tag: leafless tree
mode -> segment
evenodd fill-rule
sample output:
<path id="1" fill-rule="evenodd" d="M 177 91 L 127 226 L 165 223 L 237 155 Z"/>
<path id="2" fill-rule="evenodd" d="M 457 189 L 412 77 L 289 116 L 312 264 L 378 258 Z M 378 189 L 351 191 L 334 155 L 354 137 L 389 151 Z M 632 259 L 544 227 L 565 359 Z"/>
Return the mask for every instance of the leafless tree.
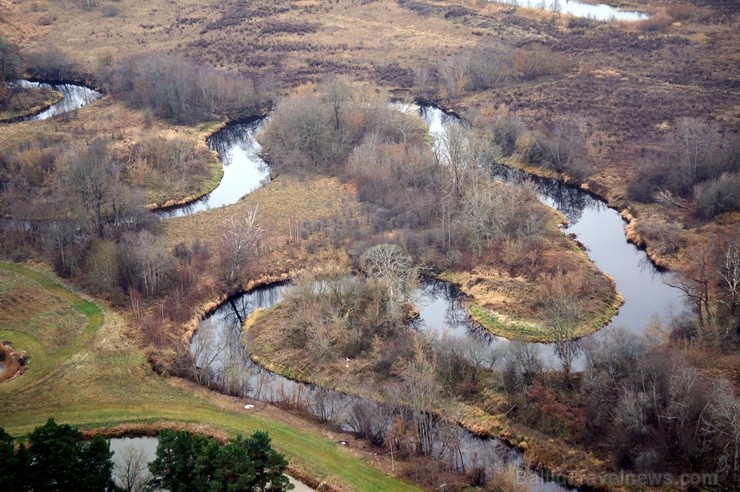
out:
<path id="1" fill-rule="evenodd" d="M 706 439 L 712 443 L 717 451 L 714 455 L 718 471 L 727 477 L 727 482 L 737 484 L 740 479 L 740 399 L 736 396 L 731 384 L 725 380 L 720 380 L 716 386 L 711 404 L 707 406 L 701 425 L 701 429 Z"/>
<path id="2" fill-rule="evenodd" d="M 555 351 L 561 362 L 563 373 L 566 383 L 570 382 L 572 363 L 580 351 L 579 341 L 575 339 L 575 330 L 582 314 L 582 306 L 577 297 L 571 293 L 564 293 L 551 297 L 548 301 L 544 311 L 550 331 L 554 339 Z"/>
<path id="3" fill-rule="evenodd" d="M 453 195 L 459 198 L 464 195 L 466 187 L 475 176 L 476 170 L 475 154 L 470 131 L 463 124 L 455 122 L 447 125 L 445 132 L 435 147 L 437 158 L 448 172 Z"/>
<path id="4" fill-rule="evenodd" d="M 219 336 L 218 329 L 215 323 L 211 319 L 207 319 L 202 322 L 193 336 L 190 347 L 184 347 L 185 350 L 189 350 L 192 366 L 189 370 L 197 383 L 210 386 L 217 377 L 217 373 L 221 370 L 216 366 L 223 365 L 222 358 L 226 343 L 224 337 Z"/>
<path id="5" fill-rule="evenodd" d="M 174 275 L 175 265 L 174 257 L 170 253 L 163 239 L 146 230 L 138 232 L 125 234 L 123 240 L 124 256 L 124 263 L 130 282 L 139 287 L 146 296 L 155 296 L 168 286 Z"/>
<path id="6" fill-rule="evenodd" d="M 411 418 L 416 439 L 416 451 L 421 454 L 428 455 L 432 453 L 435 440 L 435 417 L 430 412 L 437 404 L 441 394 L 441 388 L 436 379 L 436 361 L 434 357 L 427 354 L 421 342 L 417 342 L 413 357 L 405 363 L 401 371 L 401 401 L 408 405 L 411 414 Z"/>
<path id="7" fill-rule="evenodd" d="M 740 239 L 735 235 L 735 240 L 719 247 L 719 253 L 716 258 L 716 264 L 715 268 L 719 277 L 720 285 L 724 295 L 720 300 L 728 309 L 731 317 L 735 316 L 740 298 Z"/>
<path id="8" fill-rule="evenodd" d="M 385 243 L 368 248 L 362 255 L 360 259 L 361 268 L 369 277 L 383 280 L 388 288 L 390 298 L 394 303 L 407 299 L 417 280 L 417 272 L 413 265 L 413 260 L 399 245 Z"/>
<path id="9" fill-rule="evenodd" d="M 344 106 L 351 97 L 352 90 L 346 83 L 336 76 L 331 76 L 322 84 L 321 91 L 327 100 L 332 112 L 335 131 L 339 131 L 341 126 L 341 115 Z"/>
<path id="10" fill-rule="evenodd" d="M 253 261 L 257 257 L 264 234 L 264 230 L 259 220 L 258 207 L 246 211 L 241 218 L 229 218 L 225 226 L 219 245 L 219 253 L 222 275 L 228 286 L 232 288 L 236 287 L 243 282 Z"/>
<path id="11" fill-rule="evenodd" d="M 114 466 L 113 475 L 120 487 L 127 492 L 139 492 L 145 490 L 146 485 L 150 477 L 148 469 L 148 458 L 147 454 L 143 448 L 129 444 L 127 444 L 122 451 Z"/>

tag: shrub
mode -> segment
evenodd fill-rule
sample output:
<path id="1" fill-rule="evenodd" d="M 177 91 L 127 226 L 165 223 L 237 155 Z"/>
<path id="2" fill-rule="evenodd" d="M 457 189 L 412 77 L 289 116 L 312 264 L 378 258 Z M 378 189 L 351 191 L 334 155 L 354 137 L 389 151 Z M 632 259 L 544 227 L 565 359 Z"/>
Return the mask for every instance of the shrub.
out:
<path id="1" fill-rule="evenodd" d="M 710 219 L 722 213 L 740 211 L 740 173 L 723 173 L 718 177 L 696 185 L 694 192 L 696 214 L 706 220 Z"/>
<path id="2" fill-rule="evenodd" d="M 102 7 L 102 13 L 104 17 L 116 17 L 120 12 L 120 10 L 116 7 L 112 5 L 106 5 Z"/>
<path id="3" fill-rule="evenodd" d="M 66 54 L 57 48 L 52 46 L 48 46 L 36 51 L 30 53 L 25 56 L 29 74 L 35 78 L 60 81 L 69 80 L 80 80 L 84 79 L 83 71 L 79 65 L 75 62 Z"/>
<path id="4" fill-rule="evenodd" d="M 190 124 L 228 115 L 233 118 L 245 117 L 256 113 L 265 101 L 257 92 L 251 80 L 238 75 L 231 74 L 176 57 L 153 55 L 122 60 L 115 69 L 105 71 L 102 75 L 106 77 L 112 91 L 118 93 L 132 106 L 152 110 L 159 116 L 177 123 Z"/>

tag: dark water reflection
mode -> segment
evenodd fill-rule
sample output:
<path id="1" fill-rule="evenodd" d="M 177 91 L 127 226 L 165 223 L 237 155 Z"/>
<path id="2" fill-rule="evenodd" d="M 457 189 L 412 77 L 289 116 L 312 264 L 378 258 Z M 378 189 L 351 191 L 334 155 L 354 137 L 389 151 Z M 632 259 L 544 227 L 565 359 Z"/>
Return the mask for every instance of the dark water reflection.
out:
<path id="1" fill-rule="evenodd" d="M 15 86 L 25 88 L 38 88 L 51 89 L 64 95 L 62 99 L 47 109 L 37 114 L 22 118 L 21 121 L 34 121 L 47 119 L 61 114 L 76 110 L 101 98 L 101 93 L 87 87 L 71 84 L 56 84 L 19 80 L 13 83 Z"/>
<path id="2" fill-rule="evenodd" d="M 227 125 L 222 129 L 212 135 L 207 141 L 209 148 L 216 151 L 223 166 L 224 174 L 219 184 L 212 192 L 200 199 L 182 206 L 170 207 L 155 211 L 160 217 L 167 218 L 185 216 L 235 203 L 241 198 L 257 189 L 269 180 L 269 172 L 267 164 L 258 156 L 262 146 L 257 142 L 256 136 L 267 121 L 267 117 L 253 120 L 234 122 Z"/>

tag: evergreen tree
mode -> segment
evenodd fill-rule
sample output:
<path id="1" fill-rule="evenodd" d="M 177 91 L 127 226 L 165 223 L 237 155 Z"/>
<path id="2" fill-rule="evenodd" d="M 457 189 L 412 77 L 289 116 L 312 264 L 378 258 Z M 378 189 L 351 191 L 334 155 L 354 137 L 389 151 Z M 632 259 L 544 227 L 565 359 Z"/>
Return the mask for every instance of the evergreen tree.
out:
<path id="1" fill-rule="evenodd" d="M 108 442 L 100 436 L 91 442 L 86 442 L 79 431 L 66 424 L 59 425 L 51 418 L 44 425 L 36 428 L 29 436 L 29 446 L 25 453 L 24 482 L 31 491 L 107 491 L 116 489 L 111 477 L 111 473 L 113 465 Z"/>
<path id="2" fill-rule="evenodd" d="M 19 464 L 19 458 L 14 451 L 13 437 L 6 433 L 3 428 L 0 428 L 0 490 L 20 490 L 20 480 L 21 476 Z"/>
<path id="3" fill-rule="evenodd" d="M 256 431 L 245 442 L 248 454 L 256 471 L 257 475 L 253 485 L 253 490 L 266 491 L 274 491 L 287 490 L 290 484 L 284 472 L 288 464 L 283 455 L 271 448 L 271 441 L 267 433 L 262 431 Z"/>
<path id="4" fill-rule="evenodd" d="M 152 489 L 164 488 L 174 492 L 187 491 L 208 492 L 257 491 L 280 491 L 289 490 L 292 486 L 283 474 L 287 466 L 287 462 L 281 454 L 272 449 L 269 437 L 266 432 L 256 432 L 246 440 L 241 435 L 222 446 L 214 440 L 201 436 L 196 436 L 184 431 L 177 432 L 166 430 L 160 433 L 156 457 L 149 467 L 153 477 L 150 483 Z"/>

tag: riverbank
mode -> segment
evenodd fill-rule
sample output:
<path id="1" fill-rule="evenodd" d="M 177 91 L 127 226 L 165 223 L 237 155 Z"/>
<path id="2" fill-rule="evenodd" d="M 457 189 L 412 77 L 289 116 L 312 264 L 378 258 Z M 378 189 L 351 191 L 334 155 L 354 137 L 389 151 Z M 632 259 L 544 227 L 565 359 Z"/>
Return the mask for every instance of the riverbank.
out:
<path id="1" fill-rule="evenodd" d="M 0 262 L 1 297 L 4 308 L 0 313 L 0 338 L 14 340 L 14 348 L 28 351 L 30 358 L 28 369 L 22 376 L 0 385 L 0 426 L 13 435 L 24 435 L 53 415 L 57 422 L 77 425 L 87 429 L 101 429 L 120 425 L 141 428 L 154 428 L 174 424 L 226 436 L 245 435 L 255 430 L 268 430 L 276 448 L 285 454 L 297 469 L 336 488 L 360 490 L 414 490 L 411 486 L 385 475 L 369 464 L 372 455 L 353 452 L 337 444 L 326 431 L 319 431 L 309 426 L 296 425 L 293 417 L 286 416 L 282 422 L 275 416 L 281 413 L 273 407 L 262 405 L 260 412 L 246 412 L 242 400 L 224 397 L 181 380 L 161 378 L 151 371 L 142 352 L 124 334 L 126 324 L 120 314 L 83 297 L 66 286 L 42 265 L 25 266 Z M 76 326 L 74 336 L 68 332 Z M 62 331 L 55 336 L 53 328 Z"/>
<path id="2" fill-rule="evenodd" d="M 16 122 L 43 112 L 63 99 L 63 94 L 49 89 L 31 90 L 33 89 L 19 89 L 17 94 L 11 95 L 6 105 L 20 107 L 15 109 L 7 109 L 0 111 L 0 124 L 7 124 Z"/>

